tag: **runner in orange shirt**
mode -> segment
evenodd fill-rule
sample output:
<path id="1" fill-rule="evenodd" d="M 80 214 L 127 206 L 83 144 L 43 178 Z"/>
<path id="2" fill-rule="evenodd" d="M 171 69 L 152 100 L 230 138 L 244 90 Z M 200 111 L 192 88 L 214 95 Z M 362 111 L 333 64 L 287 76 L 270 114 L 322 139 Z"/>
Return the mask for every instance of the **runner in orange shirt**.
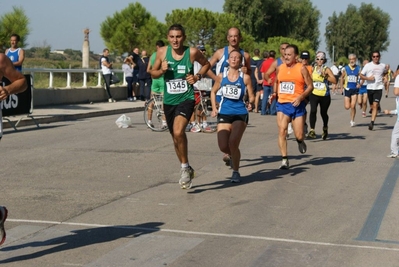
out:
<path id="1" fill-rule="evenodd" d="M 300 153 L 305 153 L 307 149 L 304 139 L 304 116 L 306 112 L 305 108 L 306 104 L 305 100 L 306 96 L 310 94 L 313 89 L 313 85 L 312 80 L 306 67 L 302 64 L 297 62 L 297 58 L 299 53 L 297 45 L 288 45 L 284 52 L 284 63 L 277 68 L 277 73 L 274 88 L 274 92 L 270 101 L 272 101 L 278 93 L 277 110 L 277 123 L 279 131 L 278 142 L 282 157 L 282 162 L 279 169 L 289 169 L 289 163 L 287 155 L 287 142 L 286 138 L 288 125 L 291 121 L 292 123 L 295 135 Z"/>

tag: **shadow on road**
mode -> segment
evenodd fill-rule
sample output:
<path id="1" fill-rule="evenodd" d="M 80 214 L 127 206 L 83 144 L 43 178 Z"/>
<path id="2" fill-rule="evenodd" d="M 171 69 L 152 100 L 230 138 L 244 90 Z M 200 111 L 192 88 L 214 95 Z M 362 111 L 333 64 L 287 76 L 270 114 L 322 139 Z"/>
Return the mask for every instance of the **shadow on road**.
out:
<path id="1" fill-rule="evenodd" d="M 14 246 L 3 247 L 0 251 L 4 252 L 22 249 L 29 247 L 40 248 L 47 246 L 51 246 L 51 248 L 45 249 L 29 254 L 21 255 L 6 259 L 0 260 L 0 264 L 33 259 L 59 252 L 68 250 L 116 240 L 122 238 L 132 238 L 159 231 L 159 227 L 164 224 L 160 222 L 152 222 L 136 225 L 123 225 L 104 227 L 93 228 L 71 231 L 71 234 L 54 238 L 53 239 L 36 242 L 32 242 Z M 2 257 L 6 254 L 2 253 Z"/>
<path id="2" fill-rule="evenodd" d="M 276 163 L 276 169 L 265 169 L 255 172 L 250 175 L 240 177 L 242 178 L 240 183 L 231 183 L 230 179 L 219 180 L 212 183 L 196 185 L 192 187 L 193 190 L 186 192 L 189 194 L 197 194 L 206 191 L 224 189 L 233 186 L 237 186 L 255 182 L 263 182 L 271 180 L 280 179 L 286 176 L 295 176 L 309 169 L 308 165 L 315 165 L 313 166 L 340 163 L 349 163 L 355 161 L 354 157 L 319 157 L 311 158 L 312 155 L 300 155 L 296 156 L 289 156 L 289 160 L 299 160 L 305 158 L 310 158 L 306 161 L 299 164 L 291 165 L 289 170 L 283 170 L 277 169 L 281 160 L 281 156 L 262 156 L 261 158 L 253 159 L 241 159 L 242 166 L 239 167 L 242 168 L 274 162 Z M 250 162 L 249 164 L 245 164 L 245 162 Z"/>

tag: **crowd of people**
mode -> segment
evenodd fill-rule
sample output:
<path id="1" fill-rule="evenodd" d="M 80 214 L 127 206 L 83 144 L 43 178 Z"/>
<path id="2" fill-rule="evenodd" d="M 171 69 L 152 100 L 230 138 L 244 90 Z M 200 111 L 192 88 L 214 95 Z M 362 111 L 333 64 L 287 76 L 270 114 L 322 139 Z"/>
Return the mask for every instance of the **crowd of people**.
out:
<path id="1" fill-rule="evenodd" d="M 253 56 L 239 47 L 242 37 L 239 29 L 234 27 L 227 30 L 227 46 L 216 50 L 209 60 L 205 56 L 206 49 L 202 44 L 191 48 L 184 45 L 186 37 L 184 27 L 179 24 L 173 24 L 168 31 L 168 46 L 159 40 L 156 45 L 157 50 L 148 61 L 145 51 L 139 56 L 139 49 L 135 48 L 132 55 L 126 59 L 127 69 L 130 73 L 138 66 L 137 80 L 140 85 L 137 99 L 148 100 L 151 92 L 164 95 L 163 105 L 165 114 L 164 123 L 170 131 L 177 156 L 181 165 L 181 176 L 178 184 L 184 189 L 191 188 L 194 170 L 189 163 L 186 131 L 198 132 L 203 126 L 194 120 L 195 93 L 199 81 L 205 76 L 213 80 L 211 92 L 212 116 L 217 118 L 217 139 L 219 148 L 223 155 L 223 161 L 232 168 L 231 182 L 240 182 L 239 166 L 241 154 L 239 145 L 249 121 L 250 112 L 276 116 L 278 132 L 278 143 L 282 159 L 279 169 L 289 169 L 287 146 L 287 139 L 293 132 L 300 153 L 306 153 L 307 149 L 305 139 L 317 139 L 316 124 L 319 108 L 322 121 L 320 138 L 325 141 L 328 137 L 329 110 L 332 95 L 343 94 L 344 109 L 350 110 L 350 126 L 355 127 L 356 107 L 360 107 L 363 117 L 366 117 L 367 101 L 370 106 L 371 119 L 368 129 L 372 131 L 380 106 L 381 97 L 384 89 L 386 97 L 389 92 L 389 82 L 393 75 L 388 66 L 380 62 L 380 52 L 374 51 L 371 55 L 371 62 L 365 60 L 361 66 L 357 64 L 357 57 L 354 53 L 348 56 L 349 65 L 333 63 L 331 67 L 327 67 L 327 57 L 325 52 L 318 50 L 312 63 L 310 51 L 300 51 L 295 44 L 281 43 L 278 54 L 274 50 L 262 52 L 262 57 L 259 49 L 254 49 Z M 132 87 L 128 86 L 129 99 L 134 98 Z M 307 121 L 308 114 L 307 107 L 309 103 L 309 128 Z M 399 151 L 392 151 L 391 155 L 397 155 Z M 141 70 L 144 65 L 147 75 Z M 129 75 L 126 79 L 135 80 Z M 150 84 L 151 90 L 146 88 Z"/>
<path id="2" fill-rule="evenodd" d="M 241 158 L 240 143 L 249 121 L 250 112 L 276 116 L 277 132 L 277 141 L 281 154 L 280 169 L 289 169 L 287 138 L 293 132 L 301 154 L 307 153 L 306 139 L 317 139 L 316 131 L 317 109 L 319 108 L 323 124 L 321 138 L 325 141 L 328 137 L 328 110 L 331 103 L 331 95 L 340 92 L 344 97 L 344 108 L 350 111 L 350 126 L 355 127 L 356 108 L 358 104 L 362 112 L 362 116 L 366 117 L 367 101 L 370 106 L 371 119 L 368 129 L 373 131 L 383 93 L 388 97 L 390 80 L 395 78 L 394 91 L 396 98 L 396 110 L 384 110 L 385 114 L 399 114 L 399 85 L 398 70 L 394 75 L 389 66 L 380 62 L 381 55 L 378 50 L 371 53 L 371 62 L 365 60 L 361 66 L 357 65 L 357 57 L 354 53 L 348 56 L 349 64 L 345 66 L 342 62 L 338 67 L 335 62 L 328 68 L 326 54 L 322 51 L 317 52 L 313 64 L 309 51 L 300 51 L 295 44 L 281 43 L 279 49 L 279 55 L 273 50 L 263 52 L 260 59 L 260 50 L 255 48 L 253 58 L 239 46 L 242 39 L 240 29 L 233 27 L 227 31 L 227 45 L 217 50 L 209 60 L 205 57 L 205 48 L 202 44 L 194 48 L 184 45 L 186 38 L 184 26 L 175 23 L 168 29 L 167 37 L 169 45 L 160 40 L 156 44 L 156 51 L 149 58 L 145 49 L 140 54 L 139 48 L 134 48 L 131 55 L 125 58 L 122 68 L 126 77 L 128 101 L 148 101 L 152 94 L 162 94 L 164 113 L 163 123 L 169 130 L 180 166 L 179 184 L 182 189 L 191 189 L 195 171 L 189 163 L 188 151 L 187 126 L 192 122 L 195 103 L 195 90 L 200 80 L 206 77 L 214 81 L 210 94 L 212 109 L 211 117 L 217 117 L 217 142 L 226 164 L 232 168 L 231 182 L 236 183 L 241 182 L 241 176 L 239 171 Z M 26 80 L 20 72 L 25 53 L 17 45 L 20 37 L 14 34 L 11 38 L 11 47 L 4 54 L 0 54 L 0 77 L 6 77 L 12 84 L 0 87 L 0 101 L 11 95 L 26 90 Z M 109 102 L 115 102 L 110 90 L 112 79 L 112 62 L 108 59 L 109 49 L 104 49 L 100 62 Z M 390 158 L 398 158 L 399 116 L 392 132 Z M 0 205 L 0 246 L 5 239 L 4 222 L 7 217 L 7 209 Z M 309 103 L 309 131 L 307 131 L 307 107 Z M 149 113 L 149 121 L 153 115 Z"/>

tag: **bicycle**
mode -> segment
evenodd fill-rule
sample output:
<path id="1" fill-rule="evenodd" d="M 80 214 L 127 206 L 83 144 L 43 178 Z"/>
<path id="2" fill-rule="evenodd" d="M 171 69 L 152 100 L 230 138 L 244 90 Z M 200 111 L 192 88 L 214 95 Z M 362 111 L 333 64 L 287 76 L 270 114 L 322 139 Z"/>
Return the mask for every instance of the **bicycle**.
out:
<path id="1" fill-rule="evenodd" d="M 202 132 L 209 133 L 215 132 L 217 129 L 217 121 L 216 116 L 214 119 L 211 115 L 212 111 L 212 108 L 210 98 L 210 91 L 208 90 L 200 90 L 196 89 L 194 90 L 195 98 L 195 102 L 196 104 L 194 110 L 194 116 L 195 122 L 199 124 Z M 205 126 L 202 124 L 206 123 L 206 125 Z"/>
<path id="2" fill-rule="evenodd" d="M 152 94 L 151 99 L 149 100 L 145 103 L 144 116 L 144 121 L 149 128 L 153 131 L 160 132 L 165 131 L 169 128 L 167 127 L 163 108 L 163 94 Z M 151 119 L 155 117 L 154 121 Z M 151 121 L 149 119 L 150 117 Z"/>

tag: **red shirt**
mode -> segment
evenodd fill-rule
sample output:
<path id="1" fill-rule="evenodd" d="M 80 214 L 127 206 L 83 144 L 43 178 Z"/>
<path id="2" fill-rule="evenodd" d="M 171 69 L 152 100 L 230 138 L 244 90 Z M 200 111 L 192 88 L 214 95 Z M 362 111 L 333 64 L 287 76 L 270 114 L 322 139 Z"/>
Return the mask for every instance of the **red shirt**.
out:
<path id="1" fill-rule="evenodd" d="M 270 57 L 268 59 L 264 60 L 261 66 L 260 72 L 262 73 L 266 73 L 267 72 L 271 65 L 275 60 L 274 58 Z M 272 83 L 270 84 L 265 80 L 263 81 L 263 85 L 266 86 L 273 86 L 276 75 L 276 74 L 275 70 L 270 76 L 271 80 L 272 78 Z"/>

